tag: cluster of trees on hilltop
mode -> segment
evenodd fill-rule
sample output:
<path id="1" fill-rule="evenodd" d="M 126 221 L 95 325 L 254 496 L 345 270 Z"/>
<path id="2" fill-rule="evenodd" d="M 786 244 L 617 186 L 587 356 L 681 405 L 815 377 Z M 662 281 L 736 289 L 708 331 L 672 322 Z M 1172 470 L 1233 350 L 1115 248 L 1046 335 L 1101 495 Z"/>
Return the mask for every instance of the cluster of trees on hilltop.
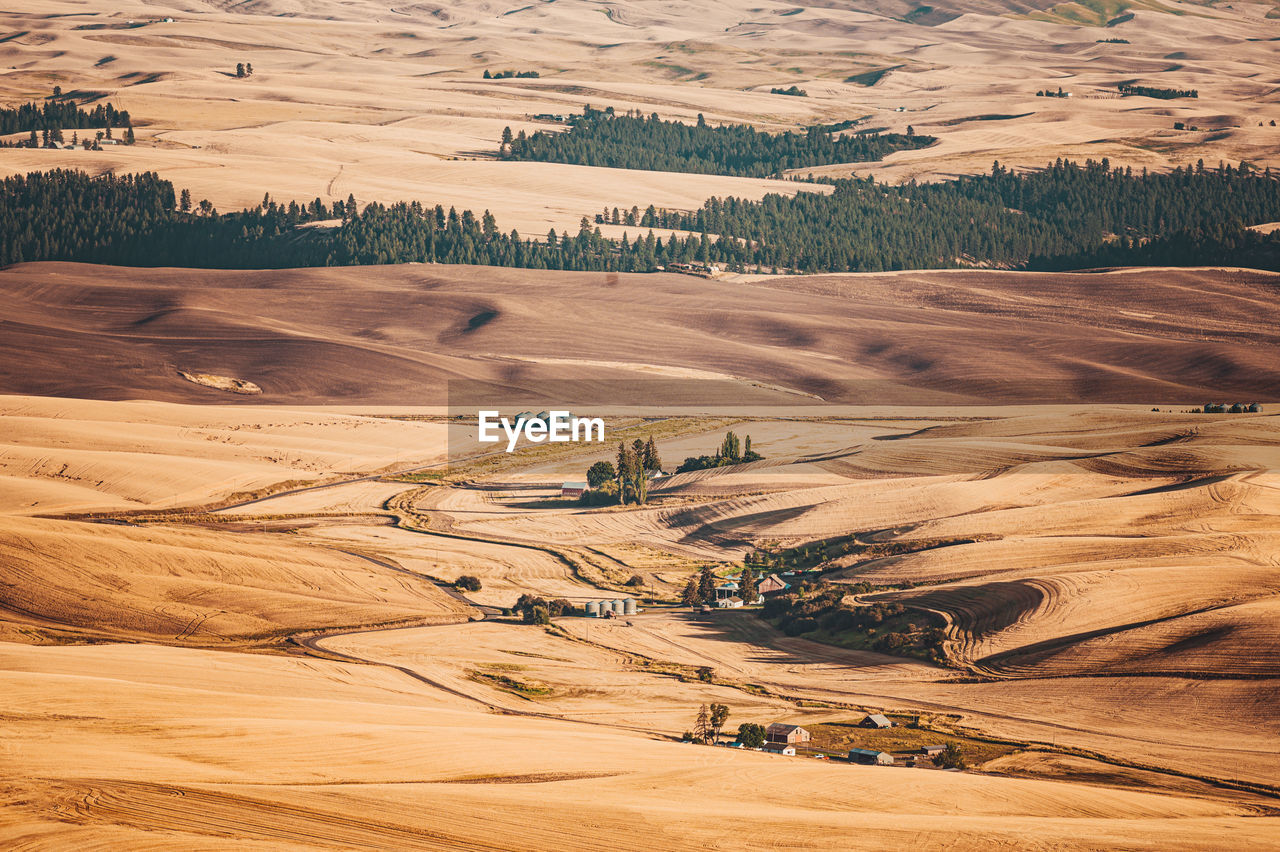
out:
<path id="1" fill-rule="evenodd" d="M 677 473 L 734 465 L 764 459 L 762 455 L 752 449 L 752 443 L 750 435 L 745 436 L 745 441 L 741 440 L 733 431 L 729 431 L 714 455 L 705 455 L 697 457 L 687 457 L 681 465 L 676 469 Z"/>
<path id="2" fill-rule="evenodd" d="M 61 98 L 61 89 L 55 89 L 55 95 L 41 103 L 30 102 L 11 108 L 0 109 L 0 134 L 24 133 L 29 131 L 89 129 L 127 128 L 132 126 L 131 117 L 127 110 L 118 110 L 110 103 L 96 105 L 87 111 L 72 100 Z"/>
<path id="3" fill-rule="evenodd" d="M 580 501 L 583 505 L 643 504 L 647 502 L 649 474 L 661 471 L 662 463 L 654 440 L 651 435 L 646 442 L 636 438 L 629 446 L 626 442 L 619 442 L 616 465 L 607 461 L 598 461 L 587 470 L 587 480 L 590 490 L 582 494 Z"/>
<path id="4" fill-rule="evenodd" d="M 804 192 L 792 197 L 771 194 L 758 201 L 712 198 L 694 213 L 636 209 L 626 214 L 645 234 L 608 240 L 583 216 L 576 234 L 551 232 L 537 240 L 500 230 L 494 216 L 408 202 L 359 206 L 350 195 L 346 201 L 278 204 L 267 197 L 256 207 L 221 215 L 207 200 L 193 205 L 190 194 L 153 174 L 89 176 L 79 171 L 58 170 L 0 179 L 0 264 L 41 260 L 63 260 L 124 265 L 253 268 L 433 262 L 573 270 L 648 271 L 676 262 L 717 262 L 732 270 L 824 272 L 987 266 L 1057 270 L 1102 265 L 1243 265 L 1280 270 L 1277 237 L 1247 231 L 1245 224 L 1280 221 L 1280 180 L 1244 167 L 1180 168 L 1166 174 L 1138 174 L 1097 161 L 1080 165 L 1060 160 L 1042 172 L 1018 174 L 996 165 L 990 174 L 933 184 L 883 186 L 868 180 L 834 180 L 830 195 Z M 689 231 L 685 236 L 656 237 L 655 228 Z M 301 224 L 330 218 L 335 227 L 298 228 Z"/>
<path id="5" fill-rule="evenodd" d="M 536 131 L 528 136 L 523 131 L 513 137 L 509 128 L 505 128 L 499 150 L 504 158 L 618 168 L 763 177 L 794 169 L 841 163 L 873 161 L 898 150 L 926 147 L 936 141 L 933 137 L 896 134 L 864 134 L 836 136 L 817 126 L 803 132 L 765 133 L 748 126 L 709 126 L 700 113 L 696 125 L 662 120 L 655 112 L 646 118 L 639 113 L 616 114 L 612 107 L 599 111 L 587 106 L 582 115 L 572 117 L 570 130 L 563 132 Z"/>
<path id="6" fill-rule="evenodd" d="M 500 79 L 523 78 L 536 78 L 540 77 L 540 73 L 536 71 L 527 71 L 505 70 L 494 72 L 487 69 L 482 74 L 483 79 Z"/>
<path id="7" fill-rule="evenodd" d="M 1198 90 L 1192 89 L 1185 90 L 1127 84 L 1118 84 L 1117 88 L 1122 95 L 1131 96 L 1143 96 L 1158 99 L 1198 98 Z"/>

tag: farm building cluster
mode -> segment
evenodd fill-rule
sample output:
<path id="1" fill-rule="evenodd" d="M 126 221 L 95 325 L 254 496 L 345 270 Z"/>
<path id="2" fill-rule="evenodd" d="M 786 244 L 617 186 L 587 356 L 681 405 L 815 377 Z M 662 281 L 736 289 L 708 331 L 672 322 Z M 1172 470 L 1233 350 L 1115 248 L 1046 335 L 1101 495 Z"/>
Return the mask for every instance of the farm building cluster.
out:
<path id="1" fill-rule="evenodd" d="M 721 272 L 721 268 L 718 264 L 694 262 L 673 262 L 665 266 L 666 271 L 692 275 L 708 278 Z M 664 267 L 659 267 L 661 271 Z"/>
<path id="2" fill-rule="evenodd" d="M 1233 414 L 1244 413 L 1262 413 L 1262 406 L 1258 403 L 1241 403 L 1237 402 L 1232 404 L 1222 403 L 1205 403 L 1202 408 L 1203 413 L 1229 413 Z"/>
<path id="3" fill-rule="evenodd" d="M 740 595 L 741 589 L 740 583 L 741 575 L 735 578 L 729 578 L 715 587 L 715 607 L 723 609 L 740 608 L 746 603 Z M 757 581 L 756 590 L 761 600 L 787 592 L 791 587 L 790 583 L 778 574 L 772 573 L 762 577 Z"/>
<path id="4" fill-rule="evenodd" d="M 943 753 L 945 746 L 939 743 L 925 745 L 905 751 L 891 752 L 879 749 L 854 747 L 847 750 L 845 757 L 846 762 L 863 765 L 935 768 L 934 758 Z M 812 733 L 799 725 L 777 722 L 767 725 L 764 744 L 757 750 L 782 756 L 797 756 L 798 752 L 803 752 L 815 758 L 832 759 L 827 753 L 809 746 L 812 741 Z M 869 714 L 858 723 L 859 728 L 882 729 L 894 727 L 894 722 L 883 714 Z M 739 741 L 722 744 L 732 748 L 745 748 L 744 744 Z"/>

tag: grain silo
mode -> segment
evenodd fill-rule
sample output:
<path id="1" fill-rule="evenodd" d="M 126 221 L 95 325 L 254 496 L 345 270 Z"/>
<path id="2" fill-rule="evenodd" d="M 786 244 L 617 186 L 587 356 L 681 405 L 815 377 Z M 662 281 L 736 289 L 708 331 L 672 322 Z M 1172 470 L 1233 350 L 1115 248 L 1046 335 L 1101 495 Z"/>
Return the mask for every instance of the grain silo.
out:
<path id="1" fill-rule="evenodd" d="M 599 602 L 595 601 L 587 601 L 585 608 L 585 612 L 588 617 L 599 617 L 601 614 L 601 606 Z"/>
<path id="2" fill-rule="evenodd" d="M 635 615 L 637 611 L 637 607 L 635 599 L 629 598 L 624 600 L 624 615 Z"/>

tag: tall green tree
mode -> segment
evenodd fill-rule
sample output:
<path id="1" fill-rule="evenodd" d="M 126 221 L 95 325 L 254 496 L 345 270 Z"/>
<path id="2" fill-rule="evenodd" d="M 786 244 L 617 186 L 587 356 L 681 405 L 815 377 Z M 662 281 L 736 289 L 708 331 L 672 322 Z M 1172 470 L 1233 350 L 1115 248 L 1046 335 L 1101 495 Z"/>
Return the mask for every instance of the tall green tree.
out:
<path id="1" fill-rule="evenodd" d="M 713 739 L 718 739 L 721 731 L 730 714 L 729 708 L 723 704 L 713 703 L 710 708 L 709 720 Z"/>
<path id="2" fill-rule="evenodd" d="M 588 485 L 593 488 L 598 488 L 606 482 L 615 479 L 617 475 L 614 465 L 608 461 L 602 460 L 594 463 L 588 470 L 586 474 Z"/>
<path id="3" fill-rule="evenodd" d="M 653 436 L 650 435 L 645 446 L 644 457 L 644 465 L 647 471 L 661 471 L 662 467 L 662 463 Z"/>
<path id="4" fill-rule="evenodd" d="M 716 591 L 717 579 L 710 565 L 704 565 L 701 570 L 698 577 L 698 590 L 699 596 L 702 602 L 710 603 L 714 601 L 716 597 Z"/>

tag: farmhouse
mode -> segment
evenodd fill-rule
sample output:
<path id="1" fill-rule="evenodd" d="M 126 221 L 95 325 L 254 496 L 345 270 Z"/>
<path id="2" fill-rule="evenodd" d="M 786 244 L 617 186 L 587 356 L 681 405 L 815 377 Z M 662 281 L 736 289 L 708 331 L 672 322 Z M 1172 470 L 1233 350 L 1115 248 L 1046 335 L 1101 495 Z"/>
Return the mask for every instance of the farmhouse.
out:
<path id="1" fill-rule="evenodd" d="M 741 598 L 734 596 L 735 597 L 724 598 L 717 600 L 716 604 L 718 608 L 739 608 L 743 606 L 743 601 Z"/>
<path id="2" fill-rule="evenodd" d="M 784 742 L 766 742 L 763 747 L 766 752 L 791 756 L 795 755 L 796 751 L 794 746 Z"/>
<path id="3" fill-rule="evenodd" d="M 867 728 L 892 728 L 894 723 L 885 716 L 881 714 L 871 714 L 864 718 L 859 724 L 860 727 Z"/>
<path id="4" fill-rule="evenodd" d="M 892 755 L 886 752 L 869 749 L 854 748 L 849 750 L 847 759 L 851 762 L 868 765 L 894 765 L 894 759 Z"/>
<path id="5" fill-rule="evenodd" d="M 581 497 L 588 489 L 588 484 L 584 482 L 564 482 L 561 487 L 561 497 L 576 499 Z"/>
<path id="6" fill-rule="evenodd" d="M 945 746 L 939 744 L 937 745 L 928 745 L 921 747 L 920 752 L 923 755 L 931 757 L 941 754 L 944 750 Z"/>
<path id="7" fill-rule="evenodd" d="M 799 743 L 808 742 L 812 739 L 810 732 L 800 726 L 782 723 L 771 723 L 766 730 L 766 741 L 780 743 Z"/>
<path id="8" fill-rule="evenodd" d="M 732 580 L 728 580 L 715 587 L 716 600 L 731 598 L 737 596 L 740 588 L 738 583 Z"/>

